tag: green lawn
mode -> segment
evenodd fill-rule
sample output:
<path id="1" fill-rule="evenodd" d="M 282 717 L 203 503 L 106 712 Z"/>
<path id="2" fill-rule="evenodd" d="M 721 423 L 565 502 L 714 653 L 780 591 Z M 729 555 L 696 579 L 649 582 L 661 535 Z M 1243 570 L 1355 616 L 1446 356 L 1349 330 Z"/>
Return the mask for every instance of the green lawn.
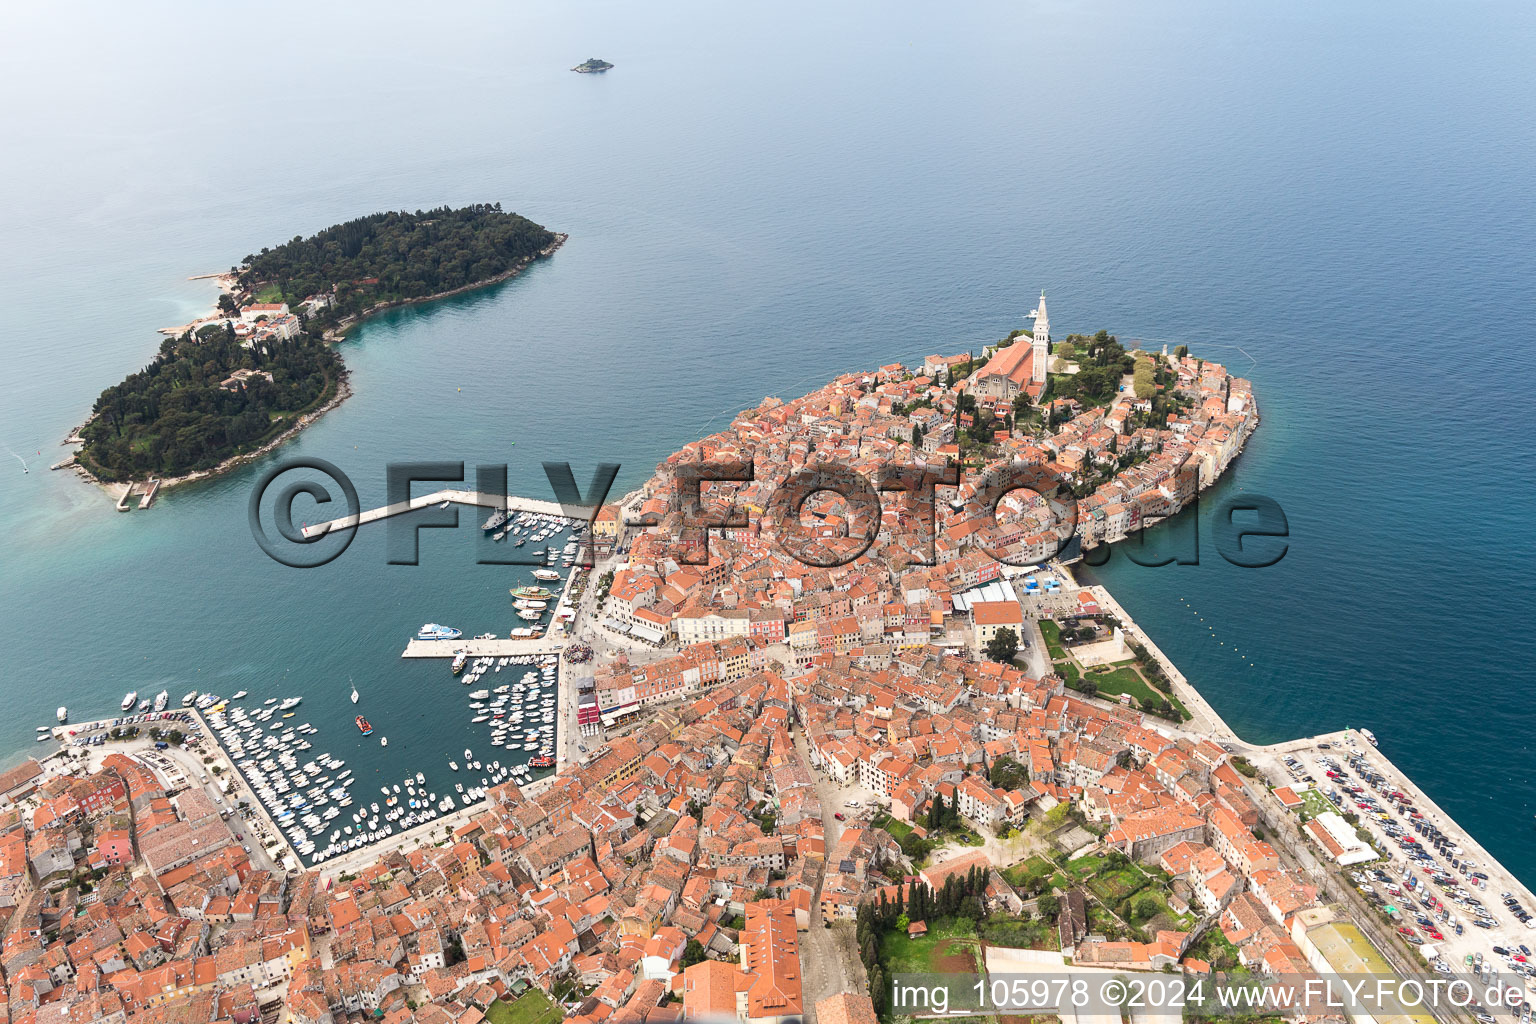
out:
<path id="1" fill-rule="evenodd" d="M 1096 873 L 1104 866 L 1105 858 L 1095 854 L 1088 854 L 1069 860 L 1065 866 L 1065 871 L 1076 879 L 1084 879 Z"/>
<path id="2" fill-rule="evenodd" d="M 1087 677 L 1095 683 L 1101 696 L 1116 697 L 1123 693 L 1129 693 L 1138 703 L 1143 704 L 1154 699 L 1161 700 L 1161 696 L 1150 687 L 1132 667 L 1123 666 L 1106 673 L 1090 673 Z"/>
<path id="3" fill-rule="evenodd" d="M 948 918 L 928 923 L 930 930 L 924 935 L 912 940 L 893 930 L 882 936 L 881 958 L 890 968 L 891 973 L 931 973 L 940 970 L 935 961 L 936 948 L 946 939 L 958 940 L 946 946 L 943 956 L 948 957 L 961 948 L 979 949 L 974 923 L 962 918 Z"/>
<path id="4" fill-rule="evenodd" d="M 1059 950 L 1059 940 L 1054 925 L 1037 919 L 1017 918 L 1006 915 L 993 915 L 979 925 L 982 937 L 991 945 L 1017 948 Z"/>
<path id="5" fill-rule="evenodd" d="M 262 287 L 257 293 L 254 300 L 257 303 L 279 303 L 283 301 L 281 287 L 273 282 Z"/>
<path id="6" fill-rule="evenodd" d="M 874 826 L 888 832 L 899 842 L 914 830 L 911 825 L 887 815 L 883 814 L 873 820 Z"/>
<path id="7" fill-rule="evenodd" d="M 538 988 L 530 988 L 511 1004 L 498 1000 L 488 1007 L 486 1015 L 492 1024 L 558 1024 L 563 1018 L 563 1012 Z"/>
<path id="8" fill-rule="evenodd" d="M 1104 871 L 1098 874 L 1088 882 L 1088 887 L 1097 895 L 1107 903 L 1114 903 L 1146 887 L 1149 881 L 1146 875 L 1133 865 L 1118 870 Z"/>
<path id="9" fill-rule="evenodd" d="M 1049 655 L 1053 661 L 1060 661 L 1066 659 L 1066 653 L 1061 644 L 1059 627 L 1053 620 L 1042 620 L 1039 624 L 1042 634 L 1046 643 Z"/>
<path id="10" fill-rule="evenodd" d="M 1037 855 L 1002 870 L 1001 874 L 1013 886 L 1027 889 L 1032 888 L 1031 880 L 1052 876 L 1055 872 L 1055 866 L 1044 857 Z"/>
<path id="11" fill-rule="evenodd" d="M 893 930 L 882 937 L 879 957 L 891 976 L 906 974 L 947 974 L 945 986 L 949 991 L 949 1006 L 957 1008 L 974 1007 L 976 977 L 985 973 L 980 946 L 974 924 L 967 919 L 947 918 L 927 922 L 930 930 L 923 936 L 913 939 Z"/>
<path id="12" fill-rule="evenodd" d="M 960 845 L 979 847 L 984 845 L 985 841 L 976 831 L 964 825 L 950 827 L 942 830 L 936 835 L 944 841 L 954 842 Z"/>

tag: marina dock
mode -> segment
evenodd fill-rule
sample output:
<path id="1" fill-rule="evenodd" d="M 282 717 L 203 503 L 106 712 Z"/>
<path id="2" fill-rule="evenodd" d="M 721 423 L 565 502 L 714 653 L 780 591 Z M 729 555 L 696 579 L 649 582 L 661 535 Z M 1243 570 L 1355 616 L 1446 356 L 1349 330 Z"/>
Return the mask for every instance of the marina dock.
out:
<path id="1" fill-rule="evenodd" d="M 528 656 L 558 654 L 573 638 L 562 630 L 558 635 L 551 635 L 558 624 L 552 623 L 543 636 L 530 638 L 506 638 L 435 640 L 411 639 L 402 653 L 401 658 L 452 658 L 462 650 L 470 657 Z M 567 571 L 558 600 L 552 603 L 557 607 L 568 605 L 570 591 L 577 575 L 573 572 Z"/>
<path id="2" fill-rule="evenodd" d="M 558 502 L 518 497 L 513 495 L 501 496 L 460 489 L 445 489 L 353 515 L 303 527 L 300 533 L 307 538 L 320 536 L 330 531 L 346 529 L 449 501 L 456 505 L 476 506 L 489 509 L 504 508 L 510 512 L 518 511 L 573 518 Z"/>
<path id="3" fill-rule="evenodd" d="M 271 838 L 276 840 L 284 861 L 290 862 L 294 869 L 302 868 L 303 861 L 289 839 L 278 826 L 270 809 L 258 796 L 243 773 L 198 709 L 189 707 L 182 710 L 188 711 L 218 763 L 225 769 L 224 776 L 230 779 L 229 796 L 234 799 L 243 791 L 243 799 L 248 805 L 253 815 L 259 819 L 264 830 Z M 270 850 L 271 842 L 262 844 Z"/>

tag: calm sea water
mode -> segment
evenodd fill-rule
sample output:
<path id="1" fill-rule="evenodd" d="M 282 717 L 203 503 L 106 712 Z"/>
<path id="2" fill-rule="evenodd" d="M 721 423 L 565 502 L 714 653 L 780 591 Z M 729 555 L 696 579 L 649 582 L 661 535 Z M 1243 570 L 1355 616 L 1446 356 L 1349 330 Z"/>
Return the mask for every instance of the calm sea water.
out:
<path id="1" fill-rule="evenodd" d="M 515 490 L 546 496 L 540 461 L 621 462 L 620 488 L 635 485 L 668 452 L 770 393 L 800 393 L 838 371 L 977 346 L 1018 325 L 1043 287 L 1057 334 L 1105 327 L 1124 336 L 1186 344 L 1257 382 L 1265 423 L 1223 488 L 1256 491 L 1281 501 L 1293 531 L 1288 556 L 1269 570 L 1235 570 L 1206 547 L 1201 565 L 1142 570 L 1118 558 L 1098 573 L 1243 736 L 1263 742 L 1350 724 L 1374 728 L 1385 750 L 1510 866 L 1536 883 L 1531 762 L 1532 483 L 1528 445 L 1532 354 L 1536 13 L 1526 5 L 1149 5 L 983 4 L 957 14 L 923 5 L 676 5 L 551 4 L 379 8 L 363 20 L 311 6 L 261 11 L 264 24 L 298 26 L 252 42 L 251 18 L 231 8 L 95 8 L 87 20 L 14 4 L 0 13 L 4 204 L 0 206 L 0 619 L 7 627 L 0 748 L 18 758 L 60 702 L 78 719 L 112 712 L 125 689 L 302 694 L 322 742 L 363 773 L 436 772 L 466 744 L 467 716 L 443 713 L 447 668 L 399 660 L 406 637 L 428 618 L 474 631 L 509 629 L 508 570 L 476 565 L 470 531 L 424 533 L 421 566 L 386 566 L 382 533 L 364 530 L 347 554 L 321 570 L 287 570 L 258 552 L 245 524 L 256 468 L 163 496 L 152 512 L 118 515 L 97 491 L 46 468 L 101 388 L 149 361 L 164 327 L 209 306 L 214 289 L 186 276 L 222 269 L 259 247 L 379 208 L 496 200 L 572 237 L 558 256 L 505 287 L 374 321 L 344 345 L 357 396 L 281 452 L 336 461 L 377 504 L 390 459 L 508 462 Z M 364 744 L 350 728 L 349 676 L 389 749 Z M 564 69 L 593 54 L 619 65 L 604 77 Z"/>

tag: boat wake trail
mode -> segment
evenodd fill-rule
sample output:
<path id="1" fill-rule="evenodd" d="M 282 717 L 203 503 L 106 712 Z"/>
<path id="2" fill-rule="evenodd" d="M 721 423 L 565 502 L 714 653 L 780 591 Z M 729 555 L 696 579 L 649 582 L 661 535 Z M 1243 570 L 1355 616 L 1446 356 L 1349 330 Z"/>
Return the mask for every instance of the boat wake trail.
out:
<path id="1" fill-rule="evenodd" d="M 6 444 L 3 446 L 7 452 L 17 459 L 22 465 L 24 473 L 29 473 L 29 468 L 26 460 Z"/>

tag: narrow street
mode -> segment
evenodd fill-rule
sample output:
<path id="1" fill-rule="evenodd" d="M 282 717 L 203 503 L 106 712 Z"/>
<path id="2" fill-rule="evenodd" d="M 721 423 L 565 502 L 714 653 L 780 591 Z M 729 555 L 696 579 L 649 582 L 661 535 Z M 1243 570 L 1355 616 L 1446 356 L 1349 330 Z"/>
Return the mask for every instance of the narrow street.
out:
<path id="1" fill-rule="evenodd" d="M 816 1002 L 841 992 L 862 992 L 867 990 L 867 977 L 858 956 L 853 922 L 838 922 L 828 929 L 822 919 L 818 900 L 812 907 L 809 929 L 804 938 L 801 959 L 804 975 L 802 985 L 803 1000 L 808 1020 L 814 1020 L 814 1007 Z M 845 825 L 834 817 L 834 813 L 843 812 L 848 793 L 812 767 L 809 750 L 801 729 L 794 730 L 795 747 L 810 775 L 821 805 L 828 857 L 841 838 Z"/>

